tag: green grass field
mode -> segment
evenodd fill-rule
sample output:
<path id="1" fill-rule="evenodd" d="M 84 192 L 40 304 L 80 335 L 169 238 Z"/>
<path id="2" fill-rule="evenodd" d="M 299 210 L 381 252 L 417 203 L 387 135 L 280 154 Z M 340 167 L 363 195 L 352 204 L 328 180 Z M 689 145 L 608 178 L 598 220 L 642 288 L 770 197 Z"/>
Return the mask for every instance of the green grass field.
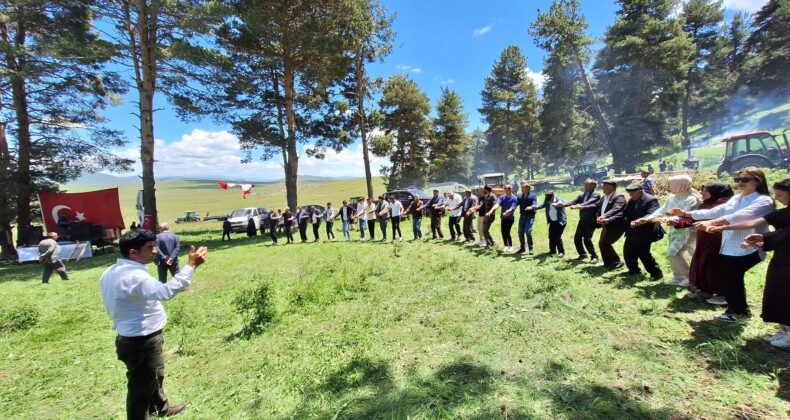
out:
<path id="1" fill-rule="evenodd" d="M 219 224 L 209 222 L 173 226 L 184 244 L 209 245 L 209 261 L 193 277 L 193 287 L 165 304 L 170 319 L 165 331 L 166 389 L 172 403 L 187 402 L 186 419 L 384 418 L 637 418 L 786 418 L 790 409 L 790 354 L 773 348 L 760 338 L 773 329 L 758 318 L 766 262 L 753 269 L 747 277 L 748 298 L 756 317 L 732 325 L 709 320 L 720 308 L 683 299 L 684 291 L 642 278 L 626 278 L 576 260 L 571 241 L 577 218 L 573 211 L 564 241 L 569 258 L 561 260 L 541 253 L 548 249 L 544 214 L 535 222 L 536 257 L 509 255 L 459 243 L 426 241 L 397 243 L 335 242 L 274 247 L 260 237 L 221 242 Z M 0 338 L 0 418 L 123 418 L 126 368 L 115 358 L 113 330 L 101 303 L 97 279 L 118 255 L 109 253 L 67 264 L 74 281 L 40 285 L 40 266 L 33 264 L 0 267 L 0 317 L 3 329 Z M 283 192 L 261 186 L 254 190 L 271 194 L 241 200 L 239 191 L 223 191 L 208 183 L 159 183 L 161 216 L 170 220 L 185 210 L 224 211 L 250 203 L 284 206 Z M 244 338 L 244 318 L 233 308 L 238 296 L 248 296 L 263 283 L 271 288 L 275 318 L 262 333 Z M 335 201 L 365 190 L 361 179 L 304 187 L 306 202 Z M 125 188 L 121 197 L 127 221 L 132 219 L 134 188 Z M 668 274 L 664 241 L 652 251 Z M 410 222 L 403 223 L 406 240 L 411 238 Z"/>

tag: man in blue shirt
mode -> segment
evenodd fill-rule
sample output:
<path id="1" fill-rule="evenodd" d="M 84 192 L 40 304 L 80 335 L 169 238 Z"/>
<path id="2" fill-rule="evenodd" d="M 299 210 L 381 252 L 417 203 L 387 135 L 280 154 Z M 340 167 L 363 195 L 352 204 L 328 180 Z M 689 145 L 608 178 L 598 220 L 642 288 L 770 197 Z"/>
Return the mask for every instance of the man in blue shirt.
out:
<path id="1" fill-rule="evenodd" d="M 519 220 L 518 229 L 520 248 L 516 253 L 523 253 L 526 251 L 525 246 L 525 234 L 529 251 L 529 255 L 534 255 L 532 231 L 535 215 L 535 210 L 537 206 L 537 196 L 531 192 L 531 185 L 525 182 L 521 186 L 522 193 L 517 195 L 517 204 L 520 216 Z"/>
<path id="2" fill-rule="evenodd" d="M 654 180 L 650 177 L 651 173 L 648 169 L 644 169 L 640 172 L 643 179 L 641 185 L 643 191 L 651 195 L 655 196 L 655 185 Z"/>

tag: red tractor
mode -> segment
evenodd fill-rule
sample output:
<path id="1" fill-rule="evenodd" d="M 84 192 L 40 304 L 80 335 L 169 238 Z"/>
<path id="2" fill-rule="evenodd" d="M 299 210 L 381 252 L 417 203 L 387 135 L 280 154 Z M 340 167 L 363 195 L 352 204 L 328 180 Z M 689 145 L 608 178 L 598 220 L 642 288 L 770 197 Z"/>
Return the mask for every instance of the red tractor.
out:
<path id="1" fill-rule="evenodd" d="M 726 144 L 726 152 L 717 171 L 717 175 L 721 176 L 726 173 L 736 173 L 744 168 L 752 166 L 766 168 L 786 167 L 790 166 L 789 145 L 787 135 L 787 129 L 782 134 L 774 135 L 766 131 L 759 131 L 735 134 L 722 139 Z"/>

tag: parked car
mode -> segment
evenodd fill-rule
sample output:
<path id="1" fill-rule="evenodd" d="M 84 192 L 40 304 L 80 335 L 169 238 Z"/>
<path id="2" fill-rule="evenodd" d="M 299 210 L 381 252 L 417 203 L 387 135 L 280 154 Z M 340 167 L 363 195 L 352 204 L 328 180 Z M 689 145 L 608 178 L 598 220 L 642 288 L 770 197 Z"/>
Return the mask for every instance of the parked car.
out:
<path id="1" fill-rule="evenodd" d="M 428 194 L 420 190 L 413 187 L 407 187 L 409 188 L 398 189 L 387 191 L 384 195 L 388 201 L 391 196 L 395 196 L 396 200 L 400 201 L 405 209 L 412 204 L 415 195 L 419 195 L 420 198 L 424 203 L 431 199 L 432 194 Z"/>
<path id="2" fill-rule="evenodd" d="M 230 214 L 228 218 L 231 224 L 231 228 L 233 232 L 246 232 L 250 217 L 254 220 L 255 228 L 257 231 L 260 227 L 262 213 L 259 208 L 253 207 L 248 208 L 241 208 L 234 210 Z"/>

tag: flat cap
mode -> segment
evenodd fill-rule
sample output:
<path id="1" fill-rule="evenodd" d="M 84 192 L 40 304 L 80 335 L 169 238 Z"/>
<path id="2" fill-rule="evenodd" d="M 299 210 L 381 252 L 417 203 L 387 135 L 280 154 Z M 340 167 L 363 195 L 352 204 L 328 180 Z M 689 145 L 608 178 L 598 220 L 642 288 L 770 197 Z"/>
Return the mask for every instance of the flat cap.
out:
<path id="1" fill-rule="evenodd" d="M 606 184 L 611 185 L 616 187 L 617 185 L 617 183 L 613 180 L 605 180 L 601 181 L 602 184 Z"/>
<path id="2" fill-rule="evenodd" d="M 635 191 L 641 191 L 644 189 L 643 188 L 640 184 L 636 183 L 632 183 L 626 187 L 626 191 L 632 192 Z"/>

